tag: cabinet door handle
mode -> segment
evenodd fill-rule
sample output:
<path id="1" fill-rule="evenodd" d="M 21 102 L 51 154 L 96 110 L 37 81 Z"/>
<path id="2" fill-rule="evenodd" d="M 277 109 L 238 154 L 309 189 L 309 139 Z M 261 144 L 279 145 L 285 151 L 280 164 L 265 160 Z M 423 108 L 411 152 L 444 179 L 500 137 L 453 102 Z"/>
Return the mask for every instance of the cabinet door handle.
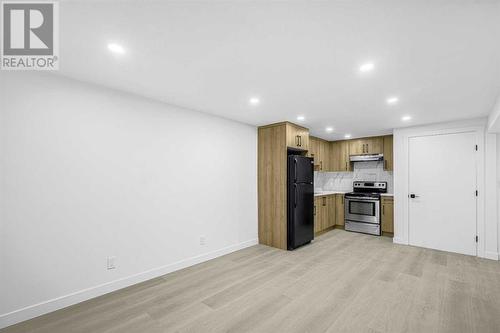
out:
<path id="1" fill-rule="evenodd" d="M 348 169 L 348 163 L 346 160 L 345 165 L 345 171 L 349 170 Z"/>
<path id="2" fill-rule="evenodd" d="M 384 169 L 387 169 L 387 160 L 384 160 Z"/>
<path id="3" fill-rule="evenodd" d="M 323 170 L 322 160 L 321 162 L 320 160 L 320 170 Z"/>
<path id="4" fill-rule="evenodd" d="M 385 205 L 382 205 L 382 215 L 386 216 L 385 215 Z"/>
<path id="5" fill-rule="evenodd" d="M 366 144 L 366 153 L 369 153 L 369 144 Z"/>
<path id="6" fill-rule="evenodd" d="M 326 206 L 326 197 L 321 198 L 323 199 L 323 206 Z"/>
<path id="7" fill-rule="evenodd" d="M 299 137 L 300 136 L 296 135 L 295 145 L 298 146 L 299 146 Z"/>
<path id="8" fill-rule="evenodd" d="M 316 215 L 316 205 L 314 205 L 314 211 L 313 215 Z"/>
<path id="9" fill-rule="evenodd" d="M 301 136 L 299 136 L 299 146 L 302 147 L 302 143 Z"/>

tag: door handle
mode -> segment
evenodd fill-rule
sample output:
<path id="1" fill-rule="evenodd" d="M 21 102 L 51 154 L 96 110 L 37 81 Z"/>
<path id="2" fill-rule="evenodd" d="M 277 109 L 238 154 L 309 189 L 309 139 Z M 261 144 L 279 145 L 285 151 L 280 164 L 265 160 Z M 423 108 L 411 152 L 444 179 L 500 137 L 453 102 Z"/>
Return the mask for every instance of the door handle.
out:
<path id="1" fill-rule="evenodd" d="M 299 146 L 302 147 L 302 143 L 301 136 L 299 136 Z"/>
<path id="2" fill-rule="evenodd" d="M 314 205 L 314 211 L 313 215 L 316 215 L 316 205 Z"/>
<path id="3" fill-rule="evenodd" d="M 323 204 L 321 205 L 326 206 L 326 197 L 321 198 L 323 199 Z"/>
<path id="4" fill-rule="evenodd" d="M 299 146 L 299 135 L 296 135 L 296 146 Z"/>
<path id="5" fill-rule="evenodd" d="M 297 159 L 294 159 L 294 166 L 295 164 L 294 171 L 294 179 L 296 183 L 297 180 Z"/>
<path id="6" fill-rule="evenodd" d="M 418 198 L 419 196 L 414 194 L 410 194 L 409 197 L 412 198 Z"/>
<path id="7" fill-rule="evenodd" d="M 297 207 L 298 198 L 297 195 L 297 186 L 298 185 L 294 184 L 294 207 Z"/>
<path id="8" fill-rule="evenodd" d="M 348 169 L 348 163 L 346 160 L 345 165 L 345 171 L 349 170 Z"/>
<path id="9" fill-rule="evenodd" d="M 323 170 L 322 160 L 321 162 L 320 160 L 320 170 Z"/>

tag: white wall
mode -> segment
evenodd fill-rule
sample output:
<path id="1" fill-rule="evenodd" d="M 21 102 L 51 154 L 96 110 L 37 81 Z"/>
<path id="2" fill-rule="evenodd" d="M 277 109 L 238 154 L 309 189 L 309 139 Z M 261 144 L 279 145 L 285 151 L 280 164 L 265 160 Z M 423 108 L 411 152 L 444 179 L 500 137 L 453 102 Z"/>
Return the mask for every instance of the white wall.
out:
<path id="1" fill-rule="evenodd" d="M 256 128 L 239 123 L 151 101 L 145 99 L 51 75 L 38 73 L 1 72 L 0 80 L 0 327 L 196 263 L 253 244 L 257 243 L 257 143 Z M 106 270 L 107 256 L 116 256 L 117 269 Z M 207 244 L 203 247 L 199 243 L 200 234 L 206 236 Z"/>
<path id="2" fill-rule="evenodd" d="M 491 134 L 485 134 L 487 119 L 485 118 L 470 120 L 399 129 L 394 130 L 394 169 L 395 207 L 394 241 L 403 244 L 408 244 L 408 220 L 407 216 L 408 208 L 408 140 L 408 136 L 425 135 L 432 133 L 446 132 L 455 129 L 473 129 L 477 130 L 479 148 L 478 153 L 478 176 L 477 183 L 479 192 L 477 218 L 477 229 L 479 238 L 478 249 L 478 256 L 493 259 L 498 259 L 498 226 L 496 198 L 496 184 L 497 180 L 496 173 L 496 138 Z"/>

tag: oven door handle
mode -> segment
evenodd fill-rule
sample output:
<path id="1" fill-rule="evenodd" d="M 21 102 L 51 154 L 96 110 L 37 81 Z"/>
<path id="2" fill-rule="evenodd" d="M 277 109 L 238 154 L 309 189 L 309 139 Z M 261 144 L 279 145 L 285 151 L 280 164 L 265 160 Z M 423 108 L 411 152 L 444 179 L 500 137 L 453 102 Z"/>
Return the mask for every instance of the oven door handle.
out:
<path id="1" fill-rule="evenodd" d="M 381 199 L 365 198 L 359 198 L 349 197 L 344 198 L 347 200 L 358 201 L 375 202 L 379 202 L 380 200 Z"/>

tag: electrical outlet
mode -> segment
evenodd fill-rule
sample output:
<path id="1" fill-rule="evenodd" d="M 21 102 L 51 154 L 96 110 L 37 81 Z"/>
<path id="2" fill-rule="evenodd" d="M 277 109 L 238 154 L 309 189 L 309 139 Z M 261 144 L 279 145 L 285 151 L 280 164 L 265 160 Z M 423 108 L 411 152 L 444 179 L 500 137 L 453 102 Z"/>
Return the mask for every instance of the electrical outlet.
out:
<path id="1" fill-rule="evenodd" d="M 108 270 L 115 269 L 116 267 L 116 257 L 114 256 L 110 257 L 108 257 L 107 260 L 107 268 Z"/>
<path id="2" fill-rule="evenodd" d="M 206 245 L 206 237 L 204 236 L 200 236 L 199 241 L 200 245 Z"/>

